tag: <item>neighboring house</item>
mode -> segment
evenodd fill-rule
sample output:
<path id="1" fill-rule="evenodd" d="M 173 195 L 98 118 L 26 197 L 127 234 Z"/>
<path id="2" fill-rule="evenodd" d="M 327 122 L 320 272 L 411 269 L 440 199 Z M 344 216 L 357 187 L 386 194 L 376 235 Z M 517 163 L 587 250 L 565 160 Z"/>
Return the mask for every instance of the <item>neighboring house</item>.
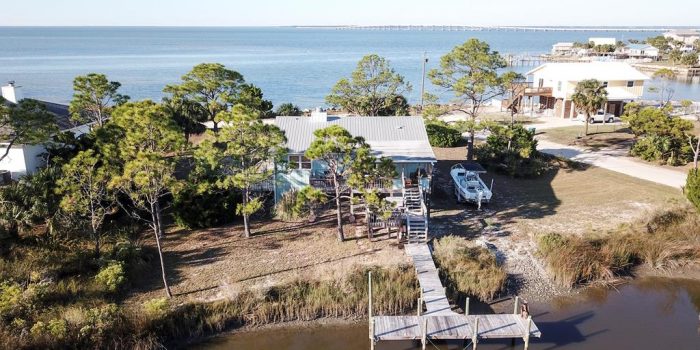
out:
<path id="1" fill-rule="evenodd" d="M 656 47 L 646 44 L 629 44 L 620 51 L 629 57 L 638 58 L 645 58 L 658 59 L 660 55 L 659 51 Z"/>
<path id="2" fill-rule="evenodd" d="M 613 45 L 613 46 L 617 44 L 616 38 L 596 37 L 592 37 L 590 38 L 589 39 L 589 43 L 593 43 L 594 46 L 607 45 Z"/>
<path id="3" fill-rule="evenodd" d="M 9 171 L 14 179 L 24 175 L 33 173 L 45 163 L 41 156 L 46 150 L 44 145 L 29 145 L 15 144 L 11 148 L 7 156 L 0 163 L 0 170 Z M 89 131 L 90 125 L 76 125 L 72 122 L 67 105 L 60 104 L 38 100 L 35 100 L 46 107 L 47 111 L 54 115 L 59 131 L 71 131 L 77 136 L 85 133 Z M 12 82 L 1 88 L 2 96 L 6 101 L 7 104 L 15 104 L 22 99 L 21 89 Z M 8 144 L 0 141 L 0 152 L 5 152 Z"/>
<path id="4" fill-rule="evenodd" d="M 696 30 L 689 29 L 687 30 L 674 30 L 664 33 L 664 37 L 672 39 L 678 41 L 682 42 L 688 45 L 692 45 L 696 40 L 700 39 L 700 33 Z"/>
<path id="5" fill-rule="evenodd" d="M 394 179 L 386 179 L 370 186 L 392 197 L 402 196 L 403 189 L 408 187 L 415 188 L 419 185 L 424 193 L 429 193 L 433 166 L 437 159 L 430 145 L 422 117 L 389 117 L 330 116 L 325 113 L 316 111 L 309 117 L 278 116 L 275 120 L 276 125 L 285 132 L 287 138 L 288 160 L 288 168 L 277 170 L 274 183 L 275 199 L 279 200 L 285 192 L 307 186 L 312 186 L 330 191 L 332 183 L 322 162 L 307 159 L 304 155 L 314 139 L 314 131 L 333 125 L 339 125 L 355 136 L 361 136 L 370 145 L 375 156 L 391 158 L 395 164 L 398 176 Z"/>
<path id="6" fill-rule="evenodd" d="M 552 48 L 551 54 L 554 55 L 564 56 L 573 54 L 575 52 L 574 43 L 572 42 L 560 42 L 553 45 Z"/>
<path id="7" fill-rule="evenodd" d="M 607 112 L 618 116 L 623 113 L 625 104 L 640 99 L 644 91 L 644 82 L 650 78 L 628 64 L 617 62 L 589 62 L 587 63 L 548 63 L 540 66 L 528 72 L 527 75 L 532 86 L 524 90 L 525 96 L 529 96 L 532 107 L 537 99 L 541 110 L 553 116 L 565 118 L 572 118 L 577 115 L 571 97 L 574 92 L 578 82 L 589 79 L 596 79 L 602 82 L 607 89 L 608 95 L 608 102 L 604 108 Z"/>

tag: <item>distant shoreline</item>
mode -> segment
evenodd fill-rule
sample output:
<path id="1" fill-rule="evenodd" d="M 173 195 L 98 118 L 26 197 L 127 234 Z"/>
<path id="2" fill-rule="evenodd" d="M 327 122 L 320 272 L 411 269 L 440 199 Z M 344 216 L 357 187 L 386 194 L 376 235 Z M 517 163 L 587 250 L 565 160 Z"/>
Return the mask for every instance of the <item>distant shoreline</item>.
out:
<path id="1" fill-rule="evenodd" d="M 210 29 L 214 28 L 242 28 L 261 29 L 268 28 L 272 29 L 279 28 L 306 29 L 348 29 L 371 30 L 422 30 L 445 31 L 545 31 L 584 32 L 660 32 L 677 29 L 700 29 L 700 25 L 694 26 L 619 26 L 615 27 L 607 26 L 477 26 L 455 25 L 394 25 L 388 24 L 386 25 L 277 25 L 255 26 L 149 26 L 131 25 L 127 26 L 113 25 L 109 25 L 61 26 L 48 26 L 38 25 L 16 26 L 8 26 L 0 25 L 0 29 L 7 28 L 126 28 L 178 28 L 189 29 L 206 28 Z"/>

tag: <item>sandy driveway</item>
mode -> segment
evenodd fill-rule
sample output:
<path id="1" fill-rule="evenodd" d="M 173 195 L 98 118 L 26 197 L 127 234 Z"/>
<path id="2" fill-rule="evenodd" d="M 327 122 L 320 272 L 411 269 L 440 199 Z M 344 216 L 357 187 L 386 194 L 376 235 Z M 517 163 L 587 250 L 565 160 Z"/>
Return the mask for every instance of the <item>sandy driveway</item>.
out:
<path id="1" fill-rule="evenodd" d="M 628 157 L 625 151 L 617 150 L 600 150 L 596 151 L 586 150 L 579 147 L 563 145 L 545 140 L 539 138 L 538 143 L 538 150 L 545 153 L 563 157 L 580 162 L 593 165 L 641 179 L 673 187 L 678 189 L 685 184 L 686 174 L 683 172 L 663 168 L 638 162 Z"/>

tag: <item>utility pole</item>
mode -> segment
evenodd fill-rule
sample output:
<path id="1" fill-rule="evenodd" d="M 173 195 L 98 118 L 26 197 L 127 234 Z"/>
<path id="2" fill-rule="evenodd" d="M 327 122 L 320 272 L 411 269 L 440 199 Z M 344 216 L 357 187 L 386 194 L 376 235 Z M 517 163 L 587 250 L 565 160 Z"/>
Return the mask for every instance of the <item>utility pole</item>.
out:
<path id="1" fill-rule="evenodd" d="M 425 51 L 423 57 L 422 74 L 421 95 L 420 102 L 421 100 L 421 114 L 422 114 L 424 107 L 424 103 L 425 83 L 426 69 L 426 65 L 428 61 L 427 54 Z"/>

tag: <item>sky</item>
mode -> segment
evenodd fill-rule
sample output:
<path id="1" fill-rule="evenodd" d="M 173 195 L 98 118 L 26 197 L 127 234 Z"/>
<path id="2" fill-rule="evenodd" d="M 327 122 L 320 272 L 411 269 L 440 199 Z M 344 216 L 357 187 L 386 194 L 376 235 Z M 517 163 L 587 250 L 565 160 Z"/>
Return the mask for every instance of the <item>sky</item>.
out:
<path id="1" fill-rule="evenodd" d="M 524 26 L 529 25 L 570 26 L 683 26 L 700 27 L 700 0 L 538 0 L 534 1 L 516 0 L 257 0 L 1 0 L 0 5 L 0 26 L 259 26 L 322 25 L 457 25 L 483 26 L 504 25 Z"/>

